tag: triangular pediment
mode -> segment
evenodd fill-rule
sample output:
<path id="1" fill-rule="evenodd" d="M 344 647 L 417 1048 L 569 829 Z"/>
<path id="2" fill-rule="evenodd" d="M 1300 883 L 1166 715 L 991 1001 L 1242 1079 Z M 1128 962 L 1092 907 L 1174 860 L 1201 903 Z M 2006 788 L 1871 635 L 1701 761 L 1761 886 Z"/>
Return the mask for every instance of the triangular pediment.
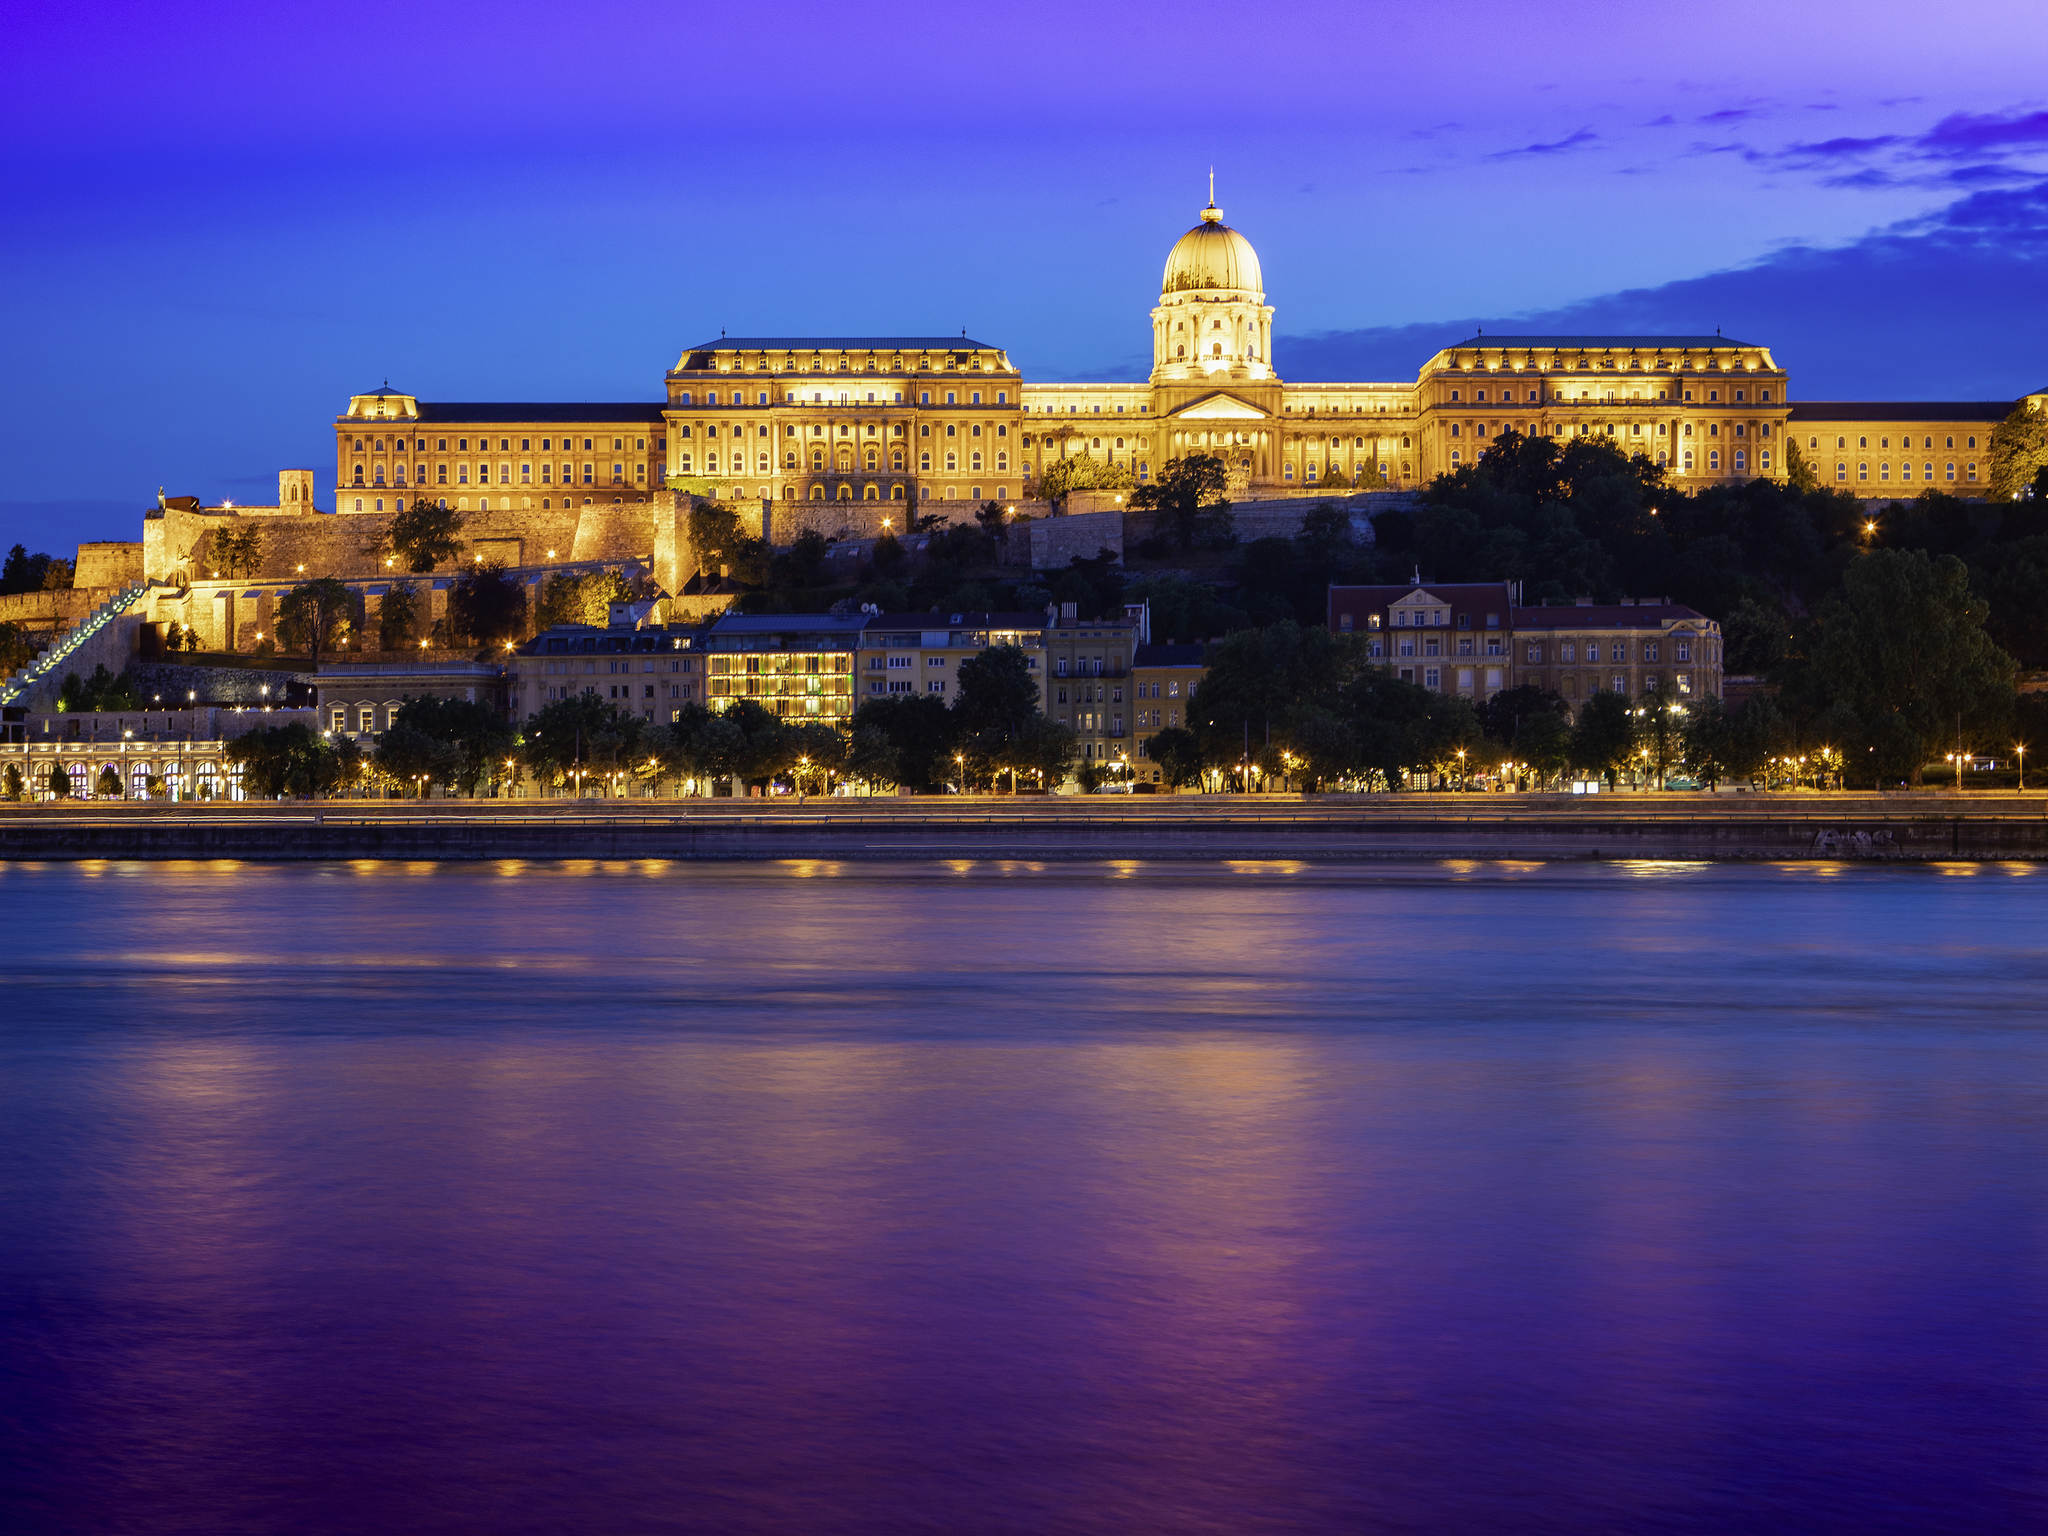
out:
<path id="1" fill-rule="evenodd" d="M 1269 413 L 1229 393 L 1217 392 L 1200 398 L 1168 414 L 1175 419 L 1265 420 Z"/>

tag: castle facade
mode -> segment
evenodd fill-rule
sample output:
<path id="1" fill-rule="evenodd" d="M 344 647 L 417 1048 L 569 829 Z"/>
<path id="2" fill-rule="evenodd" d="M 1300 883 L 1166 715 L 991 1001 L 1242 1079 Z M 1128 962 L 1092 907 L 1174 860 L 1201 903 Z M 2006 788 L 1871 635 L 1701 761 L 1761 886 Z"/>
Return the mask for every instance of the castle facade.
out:
<path id="1" fill-rule="evenodd" d="M 1676 484 L 1691 488 L 1787 473 L 1788 431 L 1798 418 L 1787 375 L 1766 346 L 1717 335 L 1475 335 L 1436 352 L 1408 382 L 1288 383 L 1273 368 L 1273 318 L 1256 249 L 1212 203 L 1170 249 L 1150 324 L 1153 369 L 1144 383 L 1042 383 L 1026 380 L 1002 347 L 967 337 L 719 337 L 684 349 L 657 399 L 615 405 L 434 403 L 388 387 L 353 397 L 336 424 L 335 509 L 374 514 L 424 494 L 464 510 L 543 510 L 644 499 L 666 487 L 737 502 L 959 503 L 1030 500 L 1050 465 L 1083 454 L 1144 484 L 1170 459 L 1195 452 L 1221 455 L 1238 496 L 1299 495 L 1332 485 L 1413 488 L 1475 459 L 1504 430 L 1561 438 L 1599 434 L 1664 466 Z M 1920 408 L 1945 445 L 1932 472 L 1889 445 L 1908 436 L 1880 407 L 1828 405 L 1809 433 L 1823 479 L 1876 494 L 1935 475 L 1965 489 L 1980 470 L 1990 428 L 2010 403 Z"/>

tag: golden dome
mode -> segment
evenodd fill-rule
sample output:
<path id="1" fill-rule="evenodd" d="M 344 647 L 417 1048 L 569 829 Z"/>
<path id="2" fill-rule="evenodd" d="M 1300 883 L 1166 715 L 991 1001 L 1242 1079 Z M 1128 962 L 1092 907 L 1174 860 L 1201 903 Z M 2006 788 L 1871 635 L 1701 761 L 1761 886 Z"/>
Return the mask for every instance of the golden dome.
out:
<path id="1" fill-rule="evenodd" d="M 1182 236 L 1168 254 L 1162 286 L 1162 295 L 1198 290 L 1232 290 L 1262 292 L 1262 275 L 1257 252 L 1243 235 L 1222 222 L 1222 211 L 1212 203 L 1201 211 L 1201 222 Z"/>

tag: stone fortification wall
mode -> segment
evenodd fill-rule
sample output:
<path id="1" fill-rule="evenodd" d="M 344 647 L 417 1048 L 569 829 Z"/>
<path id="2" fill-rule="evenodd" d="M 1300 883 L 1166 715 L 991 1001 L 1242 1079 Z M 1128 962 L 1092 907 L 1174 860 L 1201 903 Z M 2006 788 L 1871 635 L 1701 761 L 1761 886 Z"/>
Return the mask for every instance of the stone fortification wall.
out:
<path id="1" fill-rule="evenodd" d="M 110 588 L 72 587 L 0 596 L 0 621 L 34 632 L 55 633 L 69 628 L 114 594 Z"/>
<path id="2" fill-rule="evenodd" d="M 1370 519 L 1380 512 L 1397 507 L 1406 510 L 1418 502 L 1414 492 L 1388 491 L 1319 494 L 1305 493 L 1283 498 L 1262 498 L 1232 504 L 1232 519 L 1240 543 L 1268 537 L 1293 537 L 1300 532 L 1303 517 L 1313 507 L 1328 504 L 1351 512 L 1354 532 L 1364 541 L 1372 538 Z"/>
<path id="3" fill-rule="evenodd" d="M 287 683 L 314 683 L 312 672 L 260 666 L 239 667 L 158 662 L 136 662 L 129 669 L 146 704 L 160 697 L 165 705 L 183 705 L 192 693 L 201 705 L 274 704 L 283 697 Z"/>
<path id="4" fill-rule="evenodd" d="M 763 503 L 769 543 L 786 548 L 805 533 L 814 532 L 829 539 L 872 539 L 882 535 L 882 518 L 889 518 L 892 531 L 900 535 L 905 529 L 907 502 L 795 500 Z"/>
<path id="5" fill-rule="evenodd" d="M 259 564 L 251 579 L 285 582 L 303 574 L 368 579 L 386 573 L 375 551 L 394 514 L 252 514 L 244 526 L 239 513 L 194 511 L 172 508 L 145 520 L 141 569 L 152 580 L 207 579 L 215 534 L 248 525 L 262 534 Z M 575 508 L 466 511 L 461 536 L 471 550 L 514 567 L 585 560 L 647 558 L 654 552 L 664 500 L 672 509 L 673 498 L 664 495 L 656 500 Z"/>
<path id="6" fill-rule="evenodd" d="M 1121 561 L 1123 555 L 1125 514 L 1120 509 L 1038 519 L 1027 524 L 1031 566 L 1039 571 L 1065 568 L 1074 558 L 1093 559 L 1107 549 Z"/>
<path id="7" fill-rule="evenodd" d="M 91 542 L 78 545 L 73 580 L 73 587 L 93 589 L 118 588 L 144 579 L 144 548 L 140 541 L 130 542 Z"/>

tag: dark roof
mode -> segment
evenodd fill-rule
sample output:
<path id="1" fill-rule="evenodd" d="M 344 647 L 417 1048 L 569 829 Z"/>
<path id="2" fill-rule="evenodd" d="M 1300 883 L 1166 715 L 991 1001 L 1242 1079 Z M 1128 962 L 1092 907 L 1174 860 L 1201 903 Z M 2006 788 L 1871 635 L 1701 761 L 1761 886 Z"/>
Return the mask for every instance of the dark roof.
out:
<path id="1" fill-rule="evenodd" d="M 1745 347 L 1756 345 L 1721 335 L 1541 335 L 1489 335 L 1481 333 L 1453 345 L 1459 347 L 1519 349 L 1598 350 L 1631 349 L 1663 350 L 1692 348 Z"/>
<path id="2" fill-rule="evenodd" d="M 873 630 L 907 630 L 915 628 L 1041 629 L 1046 617 L 1042 610 L 1009 611 L 939 611 L 883 614 L 870 617 L 868 627 Z"/>
<path id="3" fill-rule="evenodd" d="M 664 402 L 418 402 L 418 421 L 422 423 L 516 423 L 539 422 L 584 423 L 661 423 Z"/>
<path id="4" fill-rule="evenodd" d="M 1804 401 L 1792 403 L 1788 419 L 1794 421 L 2002 421 L 2013 409 L 2012 401 L 1970 402 L 1916 401 L 1898 402 L 1851 402 Z"/>
<path id="5" fill-rule="evenodd" d="M 691 649 L 702 632 L 698 626 L 683 624 L 665 628 L 614 629 L 575 624 L 552 626 L 518 647 L 519 655 L 610 653 L 626 652 L 639 653 Z"/>
<path id="6" fill-rule="evenodd" d="M 930 351 L 963 350 L 999 350 L 991 344 L 958 335 L 954 336 L 878 336 L 862 337 L 804 336 L 776 337 L 719 337 L 685 348 L 686 352 L 708 351 L 889 350 Z"/>
<path id="7" fill-rule="evenodd" d="M 1200 644 L 1182 644 L 1155 643 L 1139 645 L 1134 651 L 1132 663 L 1133 668 L 1186 667 L 1198 667 L 1204 664 L 1204 647 Z"/>
<path id="8" fill-rule="evenodd" d="M 1704 615 L 1685 605 L 1645 602 L 1636 604 L 1610 604 L 1531 606 L 1516 607 L 1513 611 L 1513 627 L 1517 630 L 1529 628 L 1638 627 L 1670 621 L 1704 621 Z"/>
<path id="9" fill-rule="evenodd" d="M 715 638 L 754 634 L 811 633 L 856 634 L 868 623 L 868 617 L 860 614 L 840 615 L 817 613 L 745 614 L 728 611 L 712 621 L 708 632 Z"/>
<path id="10" fill-rule="evenodd" d="M 1419 590 L 1448 598 L 1483 599 L 1499 598 L 1504 604 L 1508 597 L 1508 584 L 1504 582 L 1460 583 L 1435 583 L 1426 581 L 1396 584 L 1362 585 L 1330 584 L 1329 599 L 1333 604 L 1341 599 L 1377 606 L 1386 606 Z"/>

